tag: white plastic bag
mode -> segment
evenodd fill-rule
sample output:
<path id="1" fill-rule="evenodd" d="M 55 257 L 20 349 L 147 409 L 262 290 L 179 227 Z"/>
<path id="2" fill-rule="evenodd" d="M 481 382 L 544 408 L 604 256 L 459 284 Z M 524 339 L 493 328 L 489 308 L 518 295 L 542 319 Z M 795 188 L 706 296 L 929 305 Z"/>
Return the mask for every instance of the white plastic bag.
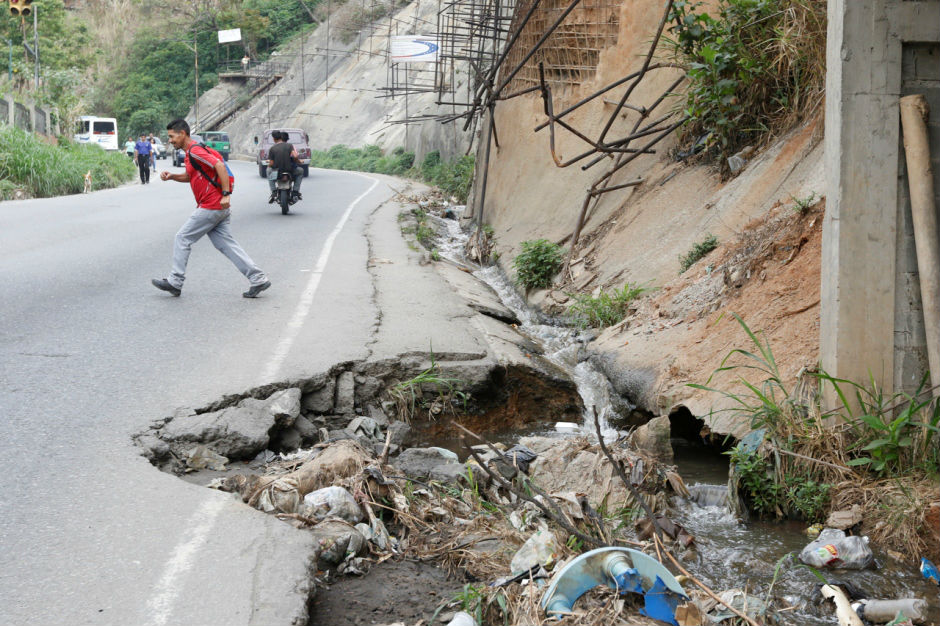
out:
<path id="1" fill-rule="evenodd" d="M 341 487 L 331 486 L 308 493 L 303 500 L 302 514 L 307 517 L 319 520 L 329 517 L 337 517 L 352 524 L 359 522 L 363 519 L 363 512 L 350 492 Z"/>
<path id="2" fill-rule="evenodd" d="M 847 536 L 842 530 L 830 529 L 824 529 L 816 539 L 801 550 L 799 557 L 802 562 L 815 567 L 826 567 L 856 569 L 863 569 L 869 566 L 874 560 L 873 554 L 869 546 L 867 537 Z"/>

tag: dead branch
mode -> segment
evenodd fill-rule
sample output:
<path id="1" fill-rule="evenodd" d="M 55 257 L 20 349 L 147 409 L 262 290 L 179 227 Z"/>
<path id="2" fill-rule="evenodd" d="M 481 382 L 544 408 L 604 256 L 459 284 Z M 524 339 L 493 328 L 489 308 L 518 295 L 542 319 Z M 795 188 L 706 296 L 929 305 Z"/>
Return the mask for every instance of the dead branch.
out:
<path id="1" fill-rule="evenodd" d="M 517 488 L 497 471 L 491 470 L 475 450 L 471 446 L 467 445 L 471 455 L 478 464 L 492 479 L 515 495 L 520 499 L 535 505 L 548 517 L 554 521 L 560 526 L 586 544 L 596 547 L 603 547 L 607 545 L 602 540 L 577 530 L 573 525 L 568 522 L 564 515 L 550 497 L 530 481 L 525 484 L 543 498 L 548 505 Z M 465 433 L 462 437 L 468 435 L 482 442 L 498 455 L 503 454 L 486 439 L 455 422 L 456 427 Z"/>

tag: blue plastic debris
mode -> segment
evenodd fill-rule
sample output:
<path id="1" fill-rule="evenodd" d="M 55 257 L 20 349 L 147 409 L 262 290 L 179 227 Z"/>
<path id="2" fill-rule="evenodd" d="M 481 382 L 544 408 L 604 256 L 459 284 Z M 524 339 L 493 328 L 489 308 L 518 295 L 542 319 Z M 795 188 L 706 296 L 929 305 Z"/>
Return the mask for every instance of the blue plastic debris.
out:
<path id="1" fill-rule="evenodd" d="M 924 578 L 937 584 L 940 585 L 940 572 L 934 564 L 928 559 L 924 557 L 921 561 L 920 570 Z"/>
<path id="2" fill-rule="evenodd" d="M 641 552 L 629 548 L 607 547 L 590 551 L 576 558 L 554 575 L 553 580 L 540 604 L 546 612 L 560 619 L 565 614 L 571 612 L 574 604 L 585 592 L 599 585 L 606 585 L 624 594 L 630 592 L 643 594 L 645 607 L 639 611 L 642 615 L 677 626 L 675 612 L 680 600 L 688 600 L 688 596 L 675 578 L 661 563 Z"/>

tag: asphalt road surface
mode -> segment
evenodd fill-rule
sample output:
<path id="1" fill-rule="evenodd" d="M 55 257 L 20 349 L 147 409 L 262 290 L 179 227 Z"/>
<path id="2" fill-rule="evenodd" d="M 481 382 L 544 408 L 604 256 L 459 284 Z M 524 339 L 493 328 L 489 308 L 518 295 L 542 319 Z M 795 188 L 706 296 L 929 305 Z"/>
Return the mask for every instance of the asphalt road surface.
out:
<path id="1" fill-rule="evenodd" d="M 287 217 L 267 202 L 268 190 L 254 163 L 231 162 L 237 180 L 233 200 L 233 235 L 268 274 L 274 286 L 254 300 L 241 297 L 249 283 L 205 238 L 194 246 L 182 297 L 174 298 L 151 287 L 150 280 L 168 273 L 174 234 L 195 206 L 188 185 L 151 178 L 151 183 L 59 199 L 0 202 L 0 274 L 4 278 L 0 308 L 0 489 L 0 624 L 101 624 L 142 625 L 289 624 L 300 614 L 310 547 L 308 536 L 223 494 L 187 484 L 152 468 L 131 444 L 130 436 L 182 406 L 197 407 L 266 382 L 318 372 L 341 360 L 364 358 L 378 312 L 367 267 L 368 245 L 363 231 L 374 210 L 394 194 L 386 182 L 353 173 L 312 171 L 302 190 L 305 197 Z M 164 159 L 157 168 L 181 172 Z"/>

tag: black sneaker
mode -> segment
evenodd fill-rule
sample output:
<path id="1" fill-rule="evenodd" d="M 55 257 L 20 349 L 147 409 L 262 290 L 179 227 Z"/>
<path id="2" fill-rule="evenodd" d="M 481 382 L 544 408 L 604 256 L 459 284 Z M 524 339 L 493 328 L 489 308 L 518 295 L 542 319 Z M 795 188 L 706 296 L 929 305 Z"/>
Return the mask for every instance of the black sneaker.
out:
<path id="1" fill-rule="evenodd" d="M 264 283 L 256 285 L 250 287 L 250 289 L 242 294 L 244 298 L 255 298 L 263 291 L 267 289 L 271 286 L 271 282 L 269 281 L 264 282 Z"/>
<path id="2" fill-rule="evenodd" d="M 159 279 L 152 279 L 152 284 L 157 288 L 163 291 L 169 292 L 172 296 L 177 297 L 181 295 L 181 289 L 175 287 L 171 284 L 164 278 Z"/>
<path id="3" fill-rule="evenodd" d="M 297 191 L 292 193 L 295 201 L 297 201 L 302 200 L 302 196 L 301 192 Z"/>
<path id="4" fill-rule="evenodd" d="M 275 192 L 272 192 L 268 202 L 269 204 L 273 204 L 277 202 L 278 198 L 277 195 L 277 191 L 273 191 Z"/>

